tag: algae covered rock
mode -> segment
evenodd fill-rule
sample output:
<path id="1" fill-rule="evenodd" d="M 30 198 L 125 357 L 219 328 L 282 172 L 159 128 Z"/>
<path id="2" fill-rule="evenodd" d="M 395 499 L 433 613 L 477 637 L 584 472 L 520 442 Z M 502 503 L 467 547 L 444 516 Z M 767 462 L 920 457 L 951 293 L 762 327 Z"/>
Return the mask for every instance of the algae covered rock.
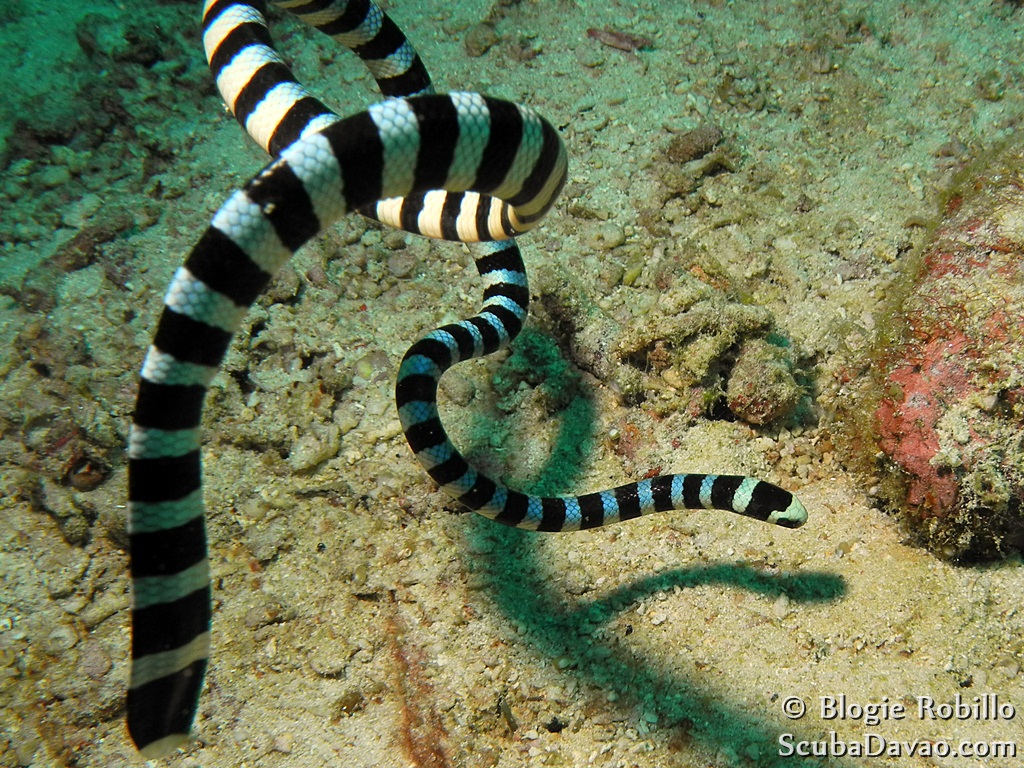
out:
<path id="1" fill-rule="evenodd" d="M 763 425 L 789 416 L 797 407 L 804 393 L 803 389 L 794 377 L 794 364 L 787 350 L 783 347 L 755 337 L 742 345 L 730 375 L 726 392 L 727 405 L 731 413 L 750 424 Z"/>
<path id="2" fill-rule="evenodd" d="M 1019 140 L 972 169 L 949 198 L 931 243 L 908 268 L 887 336 L 876 352 L 874 390 L 867 399 L 871 421 L 862 425 L 875 433 L 860 443 L 860 451 L 874 451 L 881 460 L 881 494 L 928 547 L 940 555 L 956 559 L 991 558 L 1019 551 L 1024 547 L 1024 303 L 1024 151 Z"/>

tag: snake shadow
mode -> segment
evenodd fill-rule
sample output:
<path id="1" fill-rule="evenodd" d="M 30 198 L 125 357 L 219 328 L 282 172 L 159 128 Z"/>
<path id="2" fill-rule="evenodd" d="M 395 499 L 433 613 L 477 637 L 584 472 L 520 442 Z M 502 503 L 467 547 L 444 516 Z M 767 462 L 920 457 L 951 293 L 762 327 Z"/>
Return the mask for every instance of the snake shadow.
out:
<path id="1" fill-rule="evenodd" d="M 792 765 L 793 758 L 778 756 L 777 738 L 781 732 L 794 733 L 796 740 L 821 738 L 820 734 L 800 732 L 790 721 L 773 722 L 748 712 L 741 704 L 709 690 L 697 676 L 654 669 L 643 657 L 631 651 L 627 638 L 596 631 L 648 596 L 660 591 L 708 585 L 747 591 L 771 599 L 785 594 L 795 606 L 839 600 L 847 590 L 842 577 L 821 571 L 771 574 L 740 564 L 696 564 L 638 578 L 614 589 L 592 591 L 594 597 L 583 601 L 552 588 L 536 545 L 536 537 L 549 535 L 507 528 L 474 515 L 466 515 L 468 545 L 473 554 L 468 566 L 476 572 L 492 602 L 512 622 L 524 629 L 521 636 L 543 656 L 550 659 L 566 657 L 576 663 L 564 673 L 615 695 L 625 721 L 636 707 L 656 713 L 659 721 L 652 729 L 675 729 L 678 743 L 692 741 L 713 753 L 741 755 L 745 763 L 759 766 Z M 580 388 L 561 414 L 558 436 L 544 467 L 529 480 L 518 480 L 517 485 L 534 493 L 574 493 L 597 431 L 592 399 Z M 507 436 L 500 425 L 479 415 L 472 430 L 474 446 L 467 455 L 493 450 L 495 430 Z M 835 768 L 852 767 L 855 763 L 833 758 L 826 763 Z M 817 764 L 814 759 L 797 757 L 802 765 Z M 524 331 L 535 351 L 537 338 Z M 480 445 L 489 433 L 488 449 Z M 680 650 L 680 668 L 687 661 Z M 606 639 L 594 641 L 595 634 Z"/>

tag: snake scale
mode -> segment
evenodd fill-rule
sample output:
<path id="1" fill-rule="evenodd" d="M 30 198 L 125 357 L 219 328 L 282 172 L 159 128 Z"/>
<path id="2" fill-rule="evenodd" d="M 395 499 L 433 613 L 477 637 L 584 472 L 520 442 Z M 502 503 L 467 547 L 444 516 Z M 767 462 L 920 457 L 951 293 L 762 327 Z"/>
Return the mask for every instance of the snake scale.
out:
<path id="1" fill-rule="evenodd" d="M 529 295 L 524 264 L 513 237 L 530 229 L 551 208 L 567 177 L 566 150 L 553 127 L 530 108 L 472 93 L 435 94 L 420 58 L 394 22 L 369 0 L 279 0 L 277 4 L 349 48 L 364 61 L 387 100 L 342 119 L 303 89 L 273 48 L 260 0 L 206 0 L 203 19 L 206 54 L 224 100 L 251 137 L 276 159 L 224 203 L 173 279 L 142 370 L 129 445 L 129 521 L 132 588 L 132 662 L 127 704 L 128 731 L 145 757 L 163 756 L 186 742 L 197 708 L 210 648 L 211 592 L 201 481 L 201 414 L 206 391 L 248 309 L 278 270 L 308 239 L 352 210 L 402 229 L 442 239 L 481 243 L 475 263 L 484 280 L 483 305 L 477 316 L 433 330 L 408 349 L 397 374 L 396 399 L 404 433 L 415 455 L 434 481 L 463 505 L 499 523 L 537 531 L 564 531 L 592 528 L 654 512 L 690 508 L 718 508 L 786 527 L 798 527 L 807 519 L 804 507 L 791 493 L 766 482 L 736 475 L 670 474 L 586 495 L 542 498 L 514 491 L 471 467 L 447 437 L 435 404 L 439 378 L 452 364 L 501 350 L 517 335 L 527 315 Z"/>

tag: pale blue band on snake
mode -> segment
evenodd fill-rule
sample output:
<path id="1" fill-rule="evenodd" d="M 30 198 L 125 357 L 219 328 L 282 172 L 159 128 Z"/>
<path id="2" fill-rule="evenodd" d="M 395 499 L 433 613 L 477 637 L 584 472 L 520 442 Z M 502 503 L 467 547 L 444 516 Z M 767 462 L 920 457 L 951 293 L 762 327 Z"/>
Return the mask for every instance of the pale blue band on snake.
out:
<path id="1" fill-rule="evenodd" d="M 127 708 L 129 733 L 145 757 L 161 756 L 186 743 L 197 709 L 210 647 L 211 592 L 201 481 L 201 419 L 204 396 L 249 308 L 282 265 L 309 239 L 350 211 L 358 211 L 405 230 L 463 242 L 489 241 L 475 261 L 485 283 L 483 307 L 475 317 L 432 331 L 408 350 L 397 374 L 396 399 L 404 433 L 414 453 L 434 481 L 465 506 L 503 524 L 539 531 L 565 531 L 596 527 L 654 512 L 690 508 L 718 508 L 790 528 L 804 523 L 807 511 L 791 493 L 764 481 L 732 475 L 671 474 L 581 496 L 537 497 L 511 490 L 472 467 L 449 440 L 438 416 L 436 397 L 439 378 L 449 366 L 505 348 L 526 319 L 529 296 L 525 269 L 513 236 L 531 229 L 552 206 L 566 179 L 566 153 L 554 128 L 531 109 L 473 93 L 434 95 L 425 68 L 399 28 L 369 0 L 292 0 L 277 3 L 352 49 L 365 62 L 389 100 L 341 119 L 299 85 L 273 48 L 259 1 L 208 0 L 204 13 L 204 46 L 223 98 L 250 135 L 276 159 L 222 206 L 169 286 L 153 342 L 143 364 L 129 447 L 129 519 L 132 586 L 132 665 Z"/>

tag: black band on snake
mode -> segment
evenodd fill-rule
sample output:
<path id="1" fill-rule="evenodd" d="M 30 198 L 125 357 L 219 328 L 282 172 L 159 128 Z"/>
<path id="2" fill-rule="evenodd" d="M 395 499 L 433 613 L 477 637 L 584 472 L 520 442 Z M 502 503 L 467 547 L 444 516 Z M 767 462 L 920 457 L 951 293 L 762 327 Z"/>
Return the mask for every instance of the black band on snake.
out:
<path id="1" fill-rule="evenodd" d="M 525 268 L 513 237 L 533 227 L 552 206 L 566 179 L 566 152 L 554 128 L 530 108 L 472 93 L 434 94 L 424 66 L 398 27 L 369 0 L 287 0 L 276 3 L 353 50 L 364 61 L 388 100 L 343 119 L 305 91 L 273 49 L 260 2 L 206 0 L 203 43 L 221 94 L 244 128 L 275 160 L 223 205 L 172 281 L 152 344 L 143 365 L 129 448 L 130 558 L 133 592 L 131 677 L 127 708 L 129 732 L 146 757 L 163 756 L 186 742 L 196 712 L 209 652 L 211 603 L 201 479 L 201 413 L 206 391 L 247 311 L 278 269 L 309 239 L 347 213 L 357 211 L 403 229 L 433 237 L 466 242 L 486 241 L 475 262 L 485 282 L 483 307 L 475 317 L 434 330 L 408 349 L 397 376 L 396 399 L 405 435 L 416 456 L 436 483 L 467 507 L 502 524 L 540 531 L 568 531 L 605 525 L 652 512 L 692 508 L 719 508 L 789 528 L 805 522 L 806 510 L 789 492 L 763 481 L 739 476 L 688 474 L 663 476 L 580 496 L 541 498 L 511 490 L 473 468 L 448 439 L 436 409 L 437 381 L 451 365 L 502 349 L 517 335 L 527 315 L 528 292 Z"/>

